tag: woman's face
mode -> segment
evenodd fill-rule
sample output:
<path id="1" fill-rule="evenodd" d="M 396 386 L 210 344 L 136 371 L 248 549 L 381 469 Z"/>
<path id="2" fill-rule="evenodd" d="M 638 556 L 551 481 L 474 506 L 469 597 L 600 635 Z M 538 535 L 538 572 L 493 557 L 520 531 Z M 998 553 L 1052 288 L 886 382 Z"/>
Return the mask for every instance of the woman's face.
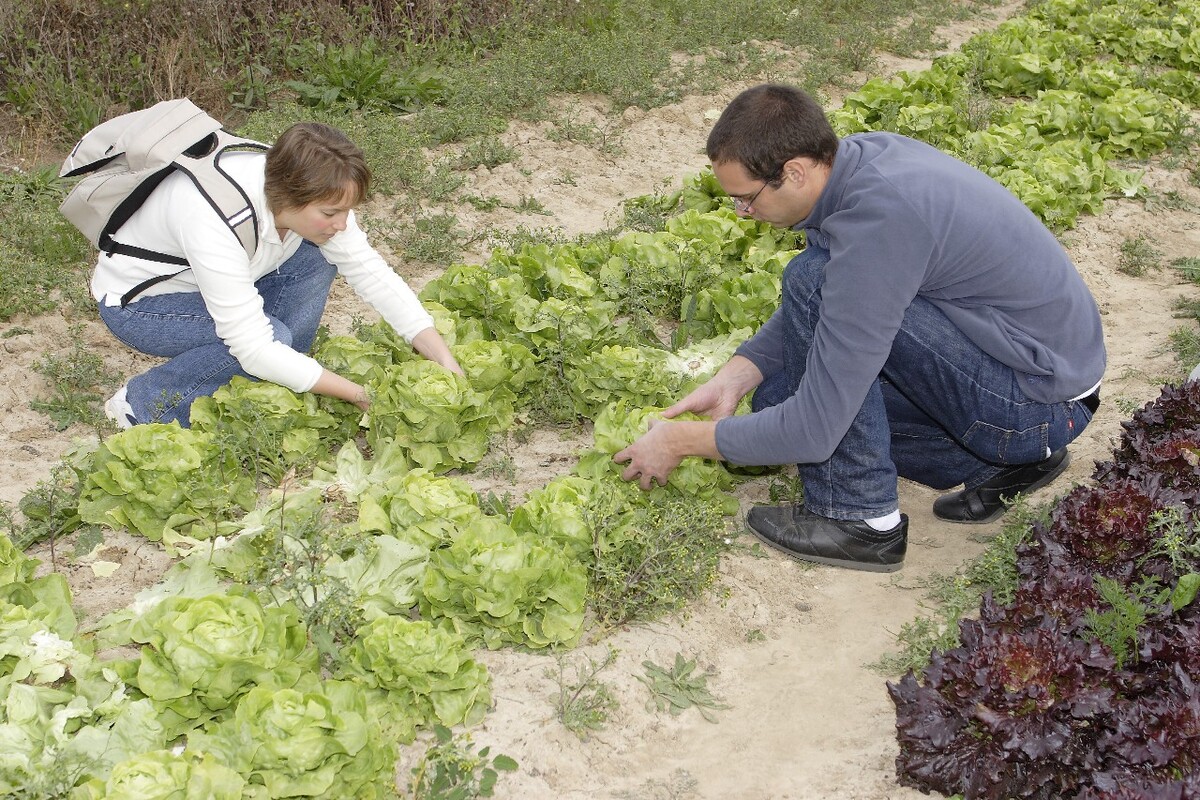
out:
<path id="1" fill-rule="evenodd" d="M 317 201 L 304 206 L 287 209 L 276 214 L 276 224 L 282 234 L 288 230 L 292 230 L 303 238 L 318 245 L 324 244 L 332 237 L 346 228 L 349 214 L 356 204 L 357 196 L 352 186 L 348 185 L 346 190 L 340 197 Z"/>

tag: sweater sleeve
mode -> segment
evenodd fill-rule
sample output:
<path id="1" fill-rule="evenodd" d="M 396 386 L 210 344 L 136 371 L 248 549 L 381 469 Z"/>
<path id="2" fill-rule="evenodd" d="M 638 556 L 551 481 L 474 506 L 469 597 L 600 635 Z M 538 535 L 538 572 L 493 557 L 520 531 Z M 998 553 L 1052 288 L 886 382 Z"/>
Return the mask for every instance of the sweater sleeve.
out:
<path id="1" fill-rule="evenodd" d="M 326 258 L 334 264 L 359 296 L 379 312 L 384 319 L 407 341 L 411 342 L 416 335 L 434 325 L 433 319 L 409 285 L 391 268 L 371 245 L 352 211 L 346 229 L 330 239 L 321 249 Z"/>
<path id="2" fill-rule="evenodd" d="M 818 463 L 829 458 L 844 437 L 883 368 L 906 309 L 916 295 L 935 246 L 932 234 L 908 205 L 901 193 L 873 183 L 866 192 L 848 193 L 840 210 L 823 219 L 822 230 L 831 255 L 822 282 L 819 317 L 800 383 L 794 394 L 778 405 L 750 414 L 720 420 L 716 430 L 717 447 L 722 456 L 733 463 L 756 464 Z M 770 322 L 782 326 L 789 310 L 784 306 Z M 782 361 L 782 344 L 777 352 Z"/>
<path id="3" fill-rule="evenodd" d="M 314 359 L 277 340 L 257 288 L 249 257 L 238 241 L 197 192 L 177 192 L 178 199 L 195 207 L 174 206 L 170 215 L 176 236 L 190 264 L 192 275 L 215 325 L 215 330 L 245 372 L 259 379 L 274 382 L 298 392 L 309 391 L 319 378 L 323 369 Z M 281 259 L 283 253 L 269 254 Z"/>

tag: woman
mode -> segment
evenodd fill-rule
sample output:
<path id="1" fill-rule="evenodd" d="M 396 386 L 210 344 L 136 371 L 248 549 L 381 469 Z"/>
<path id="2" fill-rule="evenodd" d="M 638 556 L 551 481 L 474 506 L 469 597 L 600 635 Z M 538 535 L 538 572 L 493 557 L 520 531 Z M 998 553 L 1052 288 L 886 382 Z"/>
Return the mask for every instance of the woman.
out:
<path id="1" fill-rule="evenodd" d="M 120 230 L 121 242 L 187 259 L 189 269 L 147 287 L 124 306 L 122 296 L 164 272 L 164 264 L 121 254 L 101 254 L 90 285 L 104 322 L 119 339 L 140 352 L 170 359 L 127 382 L 105 405 L 106 414 L 122 429 L 144 421 L 190 423 L 190 404 L 198 397 L 210 395 L 237 375 L 276 382 L 297 392 L 310 391 L 346 400 L 366 410 L 369 402 L 363 386 L 324 368 L 307 354 L 316 334 L 334 275 L 340 272 L 362 298 L 422 355 L 461 375 L 462 371 L 415 294 L 370 245 L 352 212 L 368 193 L 370 176 L 362 151 L 337 129 L 319 123 L 299 123 L 286 130 L 266 153 L 231 152 L 222 157 L 221 166 L 247 193 L 259 222 L 259 245 L 251 257 L 186 174 L 169 175 Z"/>

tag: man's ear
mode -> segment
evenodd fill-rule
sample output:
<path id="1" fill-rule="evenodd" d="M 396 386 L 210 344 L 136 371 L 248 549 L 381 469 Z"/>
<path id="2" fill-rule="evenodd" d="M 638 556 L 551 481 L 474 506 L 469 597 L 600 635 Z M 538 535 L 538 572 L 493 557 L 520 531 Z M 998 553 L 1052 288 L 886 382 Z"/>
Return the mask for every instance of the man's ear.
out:
<path id="1" fill-rule="evenodd" d="M 785 180 L 797 181 L 801 186 L 806 182 L 811 165 L 811 161 L 800 157 L 795 157 L 785 162 L 783 166 L 782 175 Z"/>

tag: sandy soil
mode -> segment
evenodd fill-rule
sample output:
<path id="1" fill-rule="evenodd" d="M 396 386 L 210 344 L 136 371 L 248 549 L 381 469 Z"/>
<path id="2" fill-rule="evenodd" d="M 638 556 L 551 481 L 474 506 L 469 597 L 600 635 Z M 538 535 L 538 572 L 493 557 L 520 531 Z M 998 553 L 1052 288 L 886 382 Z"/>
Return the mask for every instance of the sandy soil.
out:
<path id="1" fill-rule="evenodd" d="M 900 500 L 911 521 L 910 550 L 904 569 L 892 577 L 805 566 L 774 554 L 759 558 L 743 550 L 725 560 L 720 588 L 676 619 L 622 630 L 570 654 L 569 663 L 602 657 L 610 645 L 618 651 L 617 661 L 600 675 L 621 701 L 607 727 L 583 742 L 559 723 L 550 704 L 558 685 L 547 673 L 552 657 L 506 651 L 480 654 L 493 674 L 496 708 L 474 732 L 475 741 L 516 758 L 521 769 L 501 783 L 496 796 L 537 800 L 599 798 L 894 799 L 924 796 L 895 784 L 894 712 L 882 677 L 867 666 L 894 648 L 894 632 L 921 612 L 924 579 L 948 573 L 977 554 L 1001 525 L 957 526 L 936 521 L 929 509 L 936 492 L 904 482 Z M 578 96 L 561 101 L 580 119 L 605 126 L 620 149 L 607 155 L 584 145 L 549 140 L 545 126 L 514 125 L 503 139 L 520 154 L 517 162 L 472 173 L 467 191 L 514 205 L 524 196 L 536 196 L 550 216 L 452 209 L 468 229 L 496 226 L 557 227 L 569 234 L 599 230 L 622 199 L 674 186 L 704 166 L 703 141 L 716 113 L 745 85 L 728 85 L 719 95 L 686 98 L 675 106 L 608 117 L 602 100 Z M 1156 197 L 1174 189 L 1192 209 L 1148 209 L 1145 201 L 1111 201 L 1102 216 L 1086 218 L 1063 238 L 1104 313 L 1109 359 L 1100 413 L 1072 448 L 1073 462 L 1065 477 L 1033 498 L 1043 502 L 1088 479 L 1095 461 L 1107 458 L 1131 409 L 1156 397 L 1162 382 L 1180 380 L 1188 368 L 1175 362 L 1167 346 L 1174 300 L 1197 293 L 1166 269 L 1134 279 L 1116 270 L 1121 242 L 1141 233 L 1169 259 L 1200 253 L 1200 191 L 1180 172 L 1149 166 L 1145 180 Z M 142 370 L 150 361 L 123 348 L 90 313 L 76 319 L 48 316 L 0 324 L 0 337 L 16 328 L 29 331 L 0 339 L 0 471 L 9 476 L 0 488 L 0 500 L 13 504 L 42 479 L 84 429 L 57 431 L 27 404 L 47 391 L 33 366 L 45 352 L 64 352 L 71 326 L 78 325 L 86 342 L 123 378 Z M 102 559 L 122 564 L 110 578 L 96 577 L 87 558 L 71 560 L 68 542 L 57 553 L 61 569 L 69 575 L 82 613 L 92 618 L 125 605 L 139 587 L 152 583 L 169 562 L 156 545 L 116 532 L 107 534 Z M 667 666 L 680 651 L 710 671 L 710 690 L 730 706 L 711 724 L 693 710 L 676 717 L 646 709 L 647 691 L 635 678 L 646 659 Z M 517 481 L 467 476 L 481 490 L 517 496 L 568 470 L 584 440 L 545 430 L 515 452 Z M 336 331 L 364 309 L 344 286 L 336 291 L 325 319 Z M 943 31 L 948 51 L 1018 7 L 1009 3 L 992 18 L 953 26 Z M 767 483 L 761 479 L 739 490 L 744 506 L 766 500 Z M 871 74 L 925 67 L 928 62 L 886 59 Z M 397 268 L 418 287 L 431 273 L 398 263 Z"/>

